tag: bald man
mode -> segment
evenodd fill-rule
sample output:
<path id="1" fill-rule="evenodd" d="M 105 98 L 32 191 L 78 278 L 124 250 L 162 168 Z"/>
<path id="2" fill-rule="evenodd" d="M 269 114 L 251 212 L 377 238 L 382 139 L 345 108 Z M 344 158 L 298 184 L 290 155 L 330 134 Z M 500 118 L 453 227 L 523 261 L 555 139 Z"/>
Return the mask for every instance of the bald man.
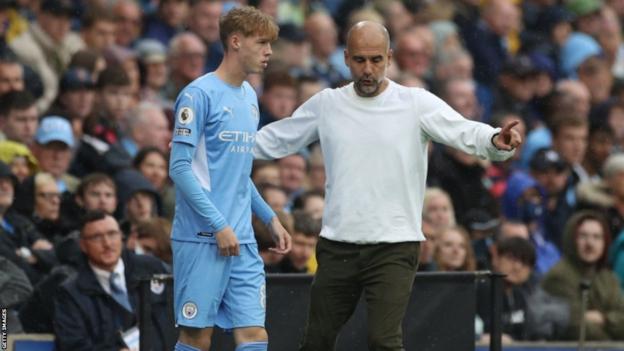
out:
<path id="1" fill-rule="evenodd" d="M 350 30 L 344 57 L 354 82 L 339 89 L 326 89 L 316 94 L 295 111 L 293 116 L 267 125 L 256 134 L 255 156 L 262 159 L 279 158 L 295 152 L 315 141 L 320 140 L 326 169 L 326 205 L 323 218 L 323 226 L 317 248 L 318 271 L 312 285 L 309 315 L 301 350 L 333 351 L 338 332 L 351 315 L 362 293 L 367 301 L 369 350 L 403 350 L 401 324 L 411 291 L 420 253 L 420 241 L 426 240 L 420 227 L 427 166 L 427 144 L 431 140 L 443 143 L 468 153 L 495 160 L 504 160 L 512 156 L 521 139 L 511 123 L 500 129 L 465 119 L 440 99 L 423 89 L 403 87 L 385 77 L 392 54 L 386 29 L 377 23 L 361 21 Z"/>

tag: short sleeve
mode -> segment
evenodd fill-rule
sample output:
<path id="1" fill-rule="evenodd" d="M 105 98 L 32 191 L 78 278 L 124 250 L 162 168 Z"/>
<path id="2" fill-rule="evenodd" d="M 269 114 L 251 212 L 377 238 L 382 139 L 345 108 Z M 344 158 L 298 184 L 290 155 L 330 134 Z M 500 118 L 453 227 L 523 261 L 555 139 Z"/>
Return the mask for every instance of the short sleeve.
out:
<path id="1" fill-rule="evenodd" d="M 179 95 L 175 104 L 175 121 L 172 142 L 181 142 L 196 146 L 202 134 L 209 109 L 209 100 L 206 94 L 200 89 L 196 87 L 186 87 Z"/>

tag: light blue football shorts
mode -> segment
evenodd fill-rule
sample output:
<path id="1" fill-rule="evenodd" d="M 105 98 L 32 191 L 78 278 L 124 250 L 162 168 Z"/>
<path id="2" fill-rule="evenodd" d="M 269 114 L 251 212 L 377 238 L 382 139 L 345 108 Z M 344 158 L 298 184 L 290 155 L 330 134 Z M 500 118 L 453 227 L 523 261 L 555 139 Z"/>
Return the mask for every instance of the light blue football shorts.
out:
<path id="1" fill-rule="evenodd" d="M 240 244 L 240 256 L 225 257 L 220 255 L 216 243 L 203 243 L 172 240 L 174 283 L 174 306 L 177 325 L 197 328 L 218 327 L 225 329 L 248 327 L 264 327 L 266 310 L 266 283 L 263 262 L 258 252 L 257 243 Z"/>

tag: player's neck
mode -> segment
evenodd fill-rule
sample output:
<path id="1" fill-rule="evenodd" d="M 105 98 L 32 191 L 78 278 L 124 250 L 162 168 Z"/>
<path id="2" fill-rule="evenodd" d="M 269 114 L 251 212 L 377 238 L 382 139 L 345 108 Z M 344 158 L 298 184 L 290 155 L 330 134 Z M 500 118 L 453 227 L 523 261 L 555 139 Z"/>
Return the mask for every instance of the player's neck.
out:
<path id="1" fill-rule="evenodd" d="M 216 76 L 226 83 L 233 86 L 240 86 L 243 82 L 247 76 L 247 73 L 244 71 L 239 63 L 229 59 L 225 58 L 224 59 L 219 66 L 215 71 Z"/>

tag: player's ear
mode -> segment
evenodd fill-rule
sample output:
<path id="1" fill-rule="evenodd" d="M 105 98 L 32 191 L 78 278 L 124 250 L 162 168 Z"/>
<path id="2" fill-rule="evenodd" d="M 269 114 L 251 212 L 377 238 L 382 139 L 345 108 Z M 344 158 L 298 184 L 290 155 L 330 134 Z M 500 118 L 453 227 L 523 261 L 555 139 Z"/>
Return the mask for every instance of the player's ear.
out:
<path id="1" fill-rule="evenodd" d="M 389 49 L 387 55 L 387 67 L 390 67 L 392 61 L 393 55 L 393 50 L 391 49 Z"/>
<path id="2" fill-rule="evenodd" d="M 229 43 L 231 48 L 236 51 L 240 49 L 241 41 L 241 39 L 239 33 L 233 33 L 230 37 Z"/>
<path id="3" fill-rule="evenodd" d="M 345 48 L 344 51 L 344 58 L 345 64 L 348 68 L 349 66 L 349 56 L 348 49 Z"/>

